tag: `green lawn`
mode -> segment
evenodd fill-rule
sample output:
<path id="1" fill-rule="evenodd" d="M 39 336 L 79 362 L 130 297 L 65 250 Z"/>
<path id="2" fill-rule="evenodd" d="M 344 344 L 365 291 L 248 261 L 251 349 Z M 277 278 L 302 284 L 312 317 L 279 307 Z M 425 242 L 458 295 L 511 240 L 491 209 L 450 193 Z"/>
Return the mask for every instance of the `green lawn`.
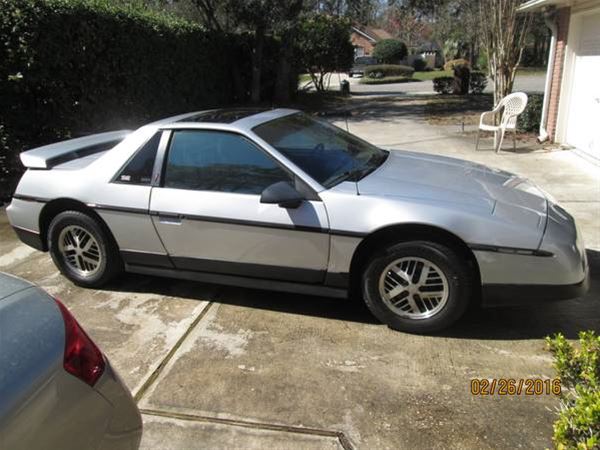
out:
<path id="1" fill-rule="evenodd" d="M 546 74 L 546 67 L 519 67 L 517 70 L 517 75 L 522 76 L 545 76 Z"/>
<path id="2" fill-rule="evenodd" d="M 299 77 L 299 83 L 306 83 L 312 80 L 310 74 L 300 74 Z"/>
<path id="3" fill-rule="evenodd" d="M 453 72 L 451 71 L 437 70 L 431 70 L 433 71 L 428 71 L 416 72 L 413 74 L 413 78 L 417 80 L 423 81 L 426 80 L 431 80 L 438 77 L 447 76 L 453 76 Z"/>

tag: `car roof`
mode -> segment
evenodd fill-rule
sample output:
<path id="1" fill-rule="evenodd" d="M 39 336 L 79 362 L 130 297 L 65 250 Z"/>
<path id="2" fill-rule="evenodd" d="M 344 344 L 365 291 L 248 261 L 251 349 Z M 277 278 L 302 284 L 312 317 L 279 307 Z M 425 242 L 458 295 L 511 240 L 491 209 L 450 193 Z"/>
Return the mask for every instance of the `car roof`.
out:
<path id="1" fill-rule="evenodd" d="M 228 128 L 233 128 L 249 130 L 262 123 L 267 122 L 288 115 L 301 112 L 297 110 L 282 108 L 271 109 L 261 108 L 224 108 L 192 112 L 163 119 L 149 124 L 161 128 L 205 128 L 207 124 L 212 125 L 226 126 Z"/>

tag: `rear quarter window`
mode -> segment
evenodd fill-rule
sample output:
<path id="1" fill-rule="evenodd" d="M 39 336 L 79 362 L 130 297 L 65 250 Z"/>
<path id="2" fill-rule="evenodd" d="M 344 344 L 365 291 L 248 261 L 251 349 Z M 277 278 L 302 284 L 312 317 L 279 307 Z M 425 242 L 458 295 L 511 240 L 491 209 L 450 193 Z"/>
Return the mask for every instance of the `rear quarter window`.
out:
<path id="1" fill-rule="evenodd" d="M 114 181 L 118 183 L 144 185 L 150 185 L 151 183 L 154 164 L 162 132 L 158 132 L 138 150 L 134 156 L 129 161 L 117 176 Z"/>

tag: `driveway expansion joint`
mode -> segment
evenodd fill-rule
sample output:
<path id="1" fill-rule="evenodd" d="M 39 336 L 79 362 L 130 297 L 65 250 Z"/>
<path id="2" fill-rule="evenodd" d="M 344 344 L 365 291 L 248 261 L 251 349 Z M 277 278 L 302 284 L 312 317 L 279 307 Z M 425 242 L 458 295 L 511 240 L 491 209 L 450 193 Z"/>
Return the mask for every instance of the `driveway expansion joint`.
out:
<path id="1" fill-rule="evenodd" d="M 325 437 L 336 438 L 341 446 L 344 450 L 355 450 L 344 432 L 317 428 L 304 427 L 276 424 L 265 422 L 259 422 L 215 417 L 151 409 L 140 408 L 140 413 L 146 415 L 164 417 L 172 419 L 226 425 L 261 430 L 275 431 Z"/>
<path id="2" fill-rule="evenodd" d="M 139 403 L 143 396 L 157 379 L 163 370 L 192 331 L 205 316 L 214 303 L 211 300 L 202 311 L 198 315 L 178 340 L 144 383 L 133 396 L 135 402 Z"/>

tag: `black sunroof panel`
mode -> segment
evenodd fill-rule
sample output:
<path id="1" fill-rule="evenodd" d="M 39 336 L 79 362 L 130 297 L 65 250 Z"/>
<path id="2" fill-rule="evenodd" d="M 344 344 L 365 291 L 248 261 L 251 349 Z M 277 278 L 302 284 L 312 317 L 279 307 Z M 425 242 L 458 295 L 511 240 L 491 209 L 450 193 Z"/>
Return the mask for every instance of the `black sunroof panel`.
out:
<path id="1" fill-rule="evenodd" d="M 254 108 L 233 108 L 229 109 L 222 109 L 202 112 L 192 116 L 179 120 L 179 122 L 194 122 L 217 123 L 224 123 L 229 124 L 241 119 L 266 111 L 268 109 Z"/>

